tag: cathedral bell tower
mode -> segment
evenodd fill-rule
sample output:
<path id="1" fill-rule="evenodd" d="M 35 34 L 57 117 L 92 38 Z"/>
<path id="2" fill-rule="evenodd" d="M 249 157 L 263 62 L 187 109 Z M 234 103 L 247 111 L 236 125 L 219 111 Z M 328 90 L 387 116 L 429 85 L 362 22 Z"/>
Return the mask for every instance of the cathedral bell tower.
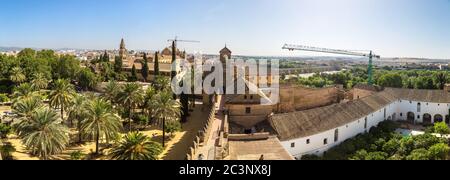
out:
<path id="1" fill-rule="evenodd" d="M 119 57 L 122 59 L 122 63 L 129 65 L 128 64 L 128 52 L 126 48 L 125 47 L 125 42 L 122 37 L 122 40 L 120 42 Z"/>
<path id="2" fill-rule="evenodd" d="M 232 53 L 230 49 L 229 50 L 225 44 L 225 47 L 219 52 L 220 54 L 220 60 L 222 64 L 223 70 L 223 82 L 224 84 L 223 89 L 223 93 L 225 94 L 227 93 L 226 89 L 227 83 L 227 62 L 230 58 L 231 60 L 231 55 Z"/>

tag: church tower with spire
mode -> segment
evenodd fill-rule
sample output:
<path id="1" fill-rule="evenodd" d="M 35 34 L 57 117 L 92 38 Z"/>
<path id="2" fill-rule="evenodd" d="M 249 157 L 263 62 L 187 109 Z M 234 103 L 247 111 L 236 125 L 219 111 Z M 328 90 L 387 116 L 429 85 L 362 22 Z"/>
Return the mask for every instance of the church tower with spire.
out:
<path id="1" fill-rule="evenodd" d="M 122 58 L 122 60 L 126 60 L 127 56 L 128 56 L 128 52 L 125 46 L 125 43 L 123 38 L 122 37 L 120 45 L 119 54 L 120 58 Z"/>

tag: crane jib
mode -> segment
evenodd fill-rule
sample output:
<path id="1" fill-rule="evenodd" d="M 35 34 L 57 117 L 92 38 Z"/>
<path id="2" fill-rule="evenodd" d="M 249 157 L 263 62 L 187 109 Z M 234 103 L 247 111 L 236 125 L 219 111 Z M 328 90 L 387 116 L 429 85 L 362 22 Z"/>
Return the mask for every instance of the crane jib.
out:
<path id="1" fill-rule="evenodd" d="M 325 48 L 321 48 L 308 46 L 296 45 L 291 45 L 287 44 L 283 46 L 283 49 L 286 49 L 292 51 L 297 50 L 304 51 L 317 52 L 335 54 L 347 55 L 356 56 L 368 57 L 377 58 L 381 58 L 379 55 L 362 53 L 355 52 L 344 50 L 331 49 Z"/>

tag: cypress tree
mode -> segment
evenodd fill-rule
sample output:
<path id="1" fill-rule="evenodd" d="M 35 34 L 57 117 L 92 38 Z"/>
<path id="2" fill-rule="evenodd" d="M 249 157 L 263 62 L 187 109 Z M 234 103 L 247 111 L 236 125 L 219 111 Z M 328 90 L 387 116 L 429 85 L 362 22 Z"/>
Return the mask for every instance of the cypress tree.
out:
<path id="1" fill-rule="evenodd" d="M 105 49 L 104 55 L 102 57 L 101 61 L 105 62 L 109 62 L 109 56 L 106 50 Z"/>
<path id="2" fill-rule="evenodd" d="M 172 65 L 171 78 L 171 82 L 176 76 L 176 70 L 174 65 L 176 62 L 176 43 L 174 40 L 172 43 L 172 63 L 171 61 Z M 177 99 L 177 96 L 174 92 L 173 97 L 175 99 Z"/>
<path id="3" fill-rule="evenodd" d="M 121 73 L 122 71 L 122 64 L 123 66 L 122 58 L 120 56 L 116 56 L 115 59 L 114 65 L 114 69 L 116 73 Z"/>
<path id="4" fill-rule="evenodd" d="M 138 77 L 137 79 L 137 73 L 135 65 L 133 65 L 130 78 L 129 79 L 130 82 L 134 82 L 137 81 Z"/>
<path id="5" fill-rule="evenodd" d="M 147 82 L 147 80 L 149 73 L 148 60 L 147 55 L 148 54 L 144 53 L 144 62 L 142 63 L 142 67 L 141 72 L 144 79 L 144 82 Z"/>
<path id="6" fill-rule="evenodd" d="M 160 75 L 159 68 L 159 52 L 157 52 L 155 53 L 154 66 L 154 74 L 156 80 L 156 77 Z"/>
<path id="7" fill-rule="evenodd" d="M 189 115 L 189 96 L 187 95 L 183 92 L 180 96 L 180 100 L 182 107 L 182 113 L 181 120 L 183 123 L 187 122 L 187 118 Z"/>
<path id="8" fill-rule="evenodd" d="M 175 62 L 176 64 L 176 44 L 174 40 L 172 43 L 172 66 Z M 171 75 L 171 79 L 174 79 L 176 76 L 176 68 L 175 70 L 173 65 L 172 67 Z"/>

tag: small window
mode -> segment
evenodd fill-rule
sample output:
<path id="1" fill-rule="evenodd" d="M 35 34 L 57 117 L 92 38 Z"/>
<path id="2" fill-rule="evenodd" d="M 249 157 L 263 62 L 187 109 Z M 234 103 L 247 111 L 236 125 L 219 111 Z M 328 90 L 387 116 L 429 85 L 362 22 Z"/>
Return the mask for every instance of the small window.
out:
<path id="1" fill-rule="evenodd" d="M 295 143 L 291 143 L 291 148 L 294 148 L 295 147 Z"/>
<path id="2" fill-rule="evenodd" d="M 324 145 L 327 145 L 328 143 L 328 139 L 324 139 Z"/>
<path id="3" fill-rule="evenodd" d="M 252 96 L 251 94 L 250 99 L 253 100 L 253 95 Z"/>
<path id="4" fill-rule="evenodd" d="M 420 119 L 420 117 L 422 116 L 418 115 L 418 119 Z"/>
<path id="5" fill-rule="evenodd" d="M 246 114 L 250 114 L 251 113 L 251 109 L 252 108 L 248 107 L 246 109 Z"/>
<path id="6" fill-rule="evenodd" d="M 338 142 L 339 140 L 339 131 L 337 128 L 335 131 L 334 142 Z"/>
<path id="7" fill-rule="evenodd" d="M 403 117 L 403 113 L 400 113 L 400 116 Z"/>
<path id="8" fill-rule="evenodd" d="M 364 121 L 364 129 L 367 129 L 367 125 L 368 121 L 367 116 Z"/>
<path id="9" fill-rule="evenodd" d="M 310 144 L 310 139 L 307 139 L 306 142 L 306 144 Z"/>
<path id="10" fill-rule="evenodd" d="M 246 96 L 245 94 L 244 99 L 247 99 L 247 95 Z"/>

